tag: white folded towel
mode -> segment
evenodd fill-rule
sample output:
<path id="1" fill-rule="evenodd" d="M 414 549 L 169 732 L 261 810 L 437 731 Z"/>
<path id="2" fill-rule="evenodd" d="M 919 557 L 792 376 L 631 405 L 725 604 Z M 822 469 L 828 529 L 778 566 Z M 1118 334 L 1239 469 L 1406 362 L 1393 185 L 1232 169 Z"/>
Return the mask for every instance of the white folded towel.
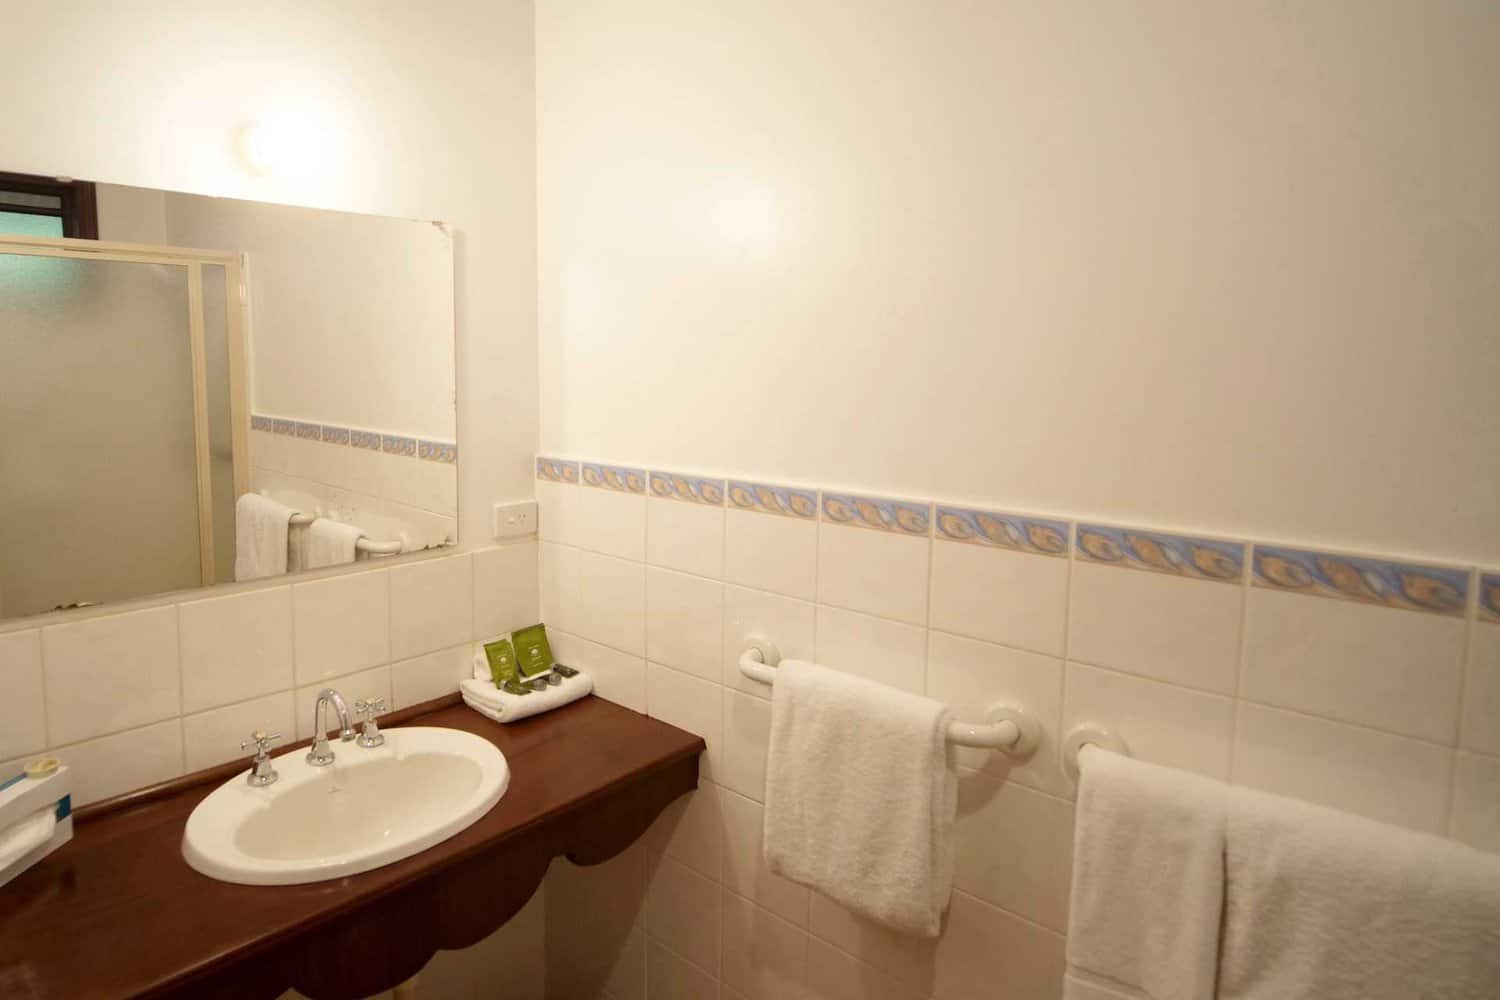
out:
<path id="1" fill-rule="evenodd" d="M 1238 788 L 1231 796 L 1227 829 L 1227 899 L 1219 996 L 1229 1000 L 1414 1000 L 1493 1000 L 1500 995 L 1500 858 L 1433 836 L 1408 831 L 1321 807 Z"/>
<path id="2" fill-rule="evenodd" d="M 1064 997 L 1068 1000 L 1102 997 L 1147 997 L 1151 1000 L 1214 1000 L 1224 882 L 1223 861 L 1227 787 L 1215 781 L 1086 746 L 1080 754 L 1081 777 L 1076 811 L 1074 857 Z"/>
<path id="3" fill-rule="evenodd" d="M 951 894 L 954 862 L 952 829 L 956 811 L 956 775 L 949 765 L 946 732 L 951 713 L 941 703 L 807 662 L 786 660 L 777 668 L 773 694 L 764 824 L 764 853 L 770 871 L 815 889 L 857 912 L 907 934 L 936 937 Z"/>
<path id="4" fill-rule="evenodd" d="M 288 529 L 293 510 L 275 501 L 248 491 L 236 500 L 236 541 L 235 580 L 240 581 L 249 580 L 286 573 L 288 561 Z"/>
<path id="5" fill-rule="evenodd" d="M 355 561 L 357 553 L 356 543 L 366 533 L 357 526 L 343 523 L 327 518 L 319 517 L 304 529 L 295 533 L 295 540 L 300 549 L 297 560 L 300 569 L 314 569 L 347 564 Z"/>
<path id="6" fill-rule="evenodd" d="M 36 811 L 8 828 L 0 832 L 0 872 L 12 864 L 51 839 L 57 823 L 57 803 L 52 803 Z"/>
<path id="7" fill-rule="evenodd" d="M 475 710 L 497 722 L 506 723 L 523 719 L 577 700 L 593 692 L 593 682 L 588 674 L 581 671 L 571 678 L 563 678 L 561 683 L 526 695 L 513 695 L 500 690 L 495 686 L 486 660 L 482 652 L 474 656 L 473 676 L 460 682 L 461 695 L 465 703 Z"/>

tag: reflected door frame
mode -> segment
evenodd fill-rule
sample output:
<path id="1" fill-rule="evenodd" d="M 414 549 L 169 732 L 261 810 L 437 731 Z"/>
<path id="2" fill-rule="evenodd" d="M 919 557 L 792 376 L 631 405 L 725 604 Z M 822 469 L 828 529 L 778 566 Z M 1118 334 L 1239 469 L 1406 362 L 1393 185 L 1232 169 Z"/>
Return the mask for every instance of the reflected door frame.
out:
<path id="1" fill-rule="evenodd" d="M 215 584 L 214 535 L 203 286 L 203 266 L 212 265 L 225 267 L 232 464 L 235 497 L 249 490 L 248 448 L 250 424 L 243 318 L 245 299 L 243 255 L 232 252 L 79 239 L 0 235 L 0 253 L 176 266 L 187 268 L 189 305 L 189 330 L 193 379 L 194 423 L 201 586 Z"/>

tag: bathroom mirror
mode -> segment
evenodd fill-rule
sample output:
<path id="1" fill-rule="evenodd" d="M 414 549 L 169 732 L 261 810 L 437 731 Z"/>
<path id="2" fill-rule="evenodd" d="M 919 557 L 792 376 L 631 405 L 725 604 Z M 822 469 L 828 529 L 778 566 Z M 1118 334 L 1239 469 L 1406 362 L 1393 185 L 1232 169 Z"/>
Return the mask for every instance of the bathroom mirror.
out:
<path id="1" fill-rule="evenodd" d="M 450 546 L 457 542 L 452 246 L 441 224 L 276 205 L 50 177 L 0 173 L 0 619 Z"/>

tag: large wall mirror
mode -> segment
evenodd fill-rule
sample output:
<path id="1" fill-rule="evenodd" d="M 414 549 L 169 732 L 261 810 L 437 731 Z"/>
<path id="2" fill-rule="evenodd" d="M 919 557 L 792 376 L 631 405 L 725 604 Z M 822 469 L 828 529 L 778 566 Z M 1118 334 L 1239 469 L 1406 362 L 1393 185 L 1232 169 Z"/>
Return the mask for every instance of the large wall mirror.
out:
<path id="1" fill-rule="evenodd" d="M 457 543 L 452 246 L 440 224 L 273 205 L 74 180 L 0 173 L 0 619 L 393 556 Z"/>

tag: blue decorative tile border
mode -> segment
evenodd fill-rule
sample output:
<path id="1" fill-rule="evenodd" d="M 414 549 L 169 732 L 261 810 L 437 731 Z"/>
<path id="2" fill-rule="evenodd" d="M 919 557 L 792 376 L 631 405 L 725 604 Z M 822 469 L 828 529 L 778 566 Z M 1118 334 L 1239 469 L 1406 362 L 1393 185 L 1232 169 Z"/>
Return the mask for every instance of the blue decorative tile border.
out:
<path id="1" fill-rule="evenodd" d="M 1073 551 L 1080 557 L 1089 561 L 1114 564 L 1182 576 L 1215 581 L 1236 582 L 1242 581 L 1245 557 L 1245 544 L 1133 529 L 1079 523 Z"/>
<path id="2" fill-rule="evenodd" d="M 1061 557 L 1067 556 L 1071 526 L 1070 522 L 982 510 L 956 507 L 938 504 L 935 523 L 937 537 L 948 540 L 1022 550 L 1038 554 Z"/>
<path id="3" fill-rule="evenodd" d="M 251 414 L 251 431 L 260 431 L 341 446 L 347 446 L 452 465 L 457 463 L 457 443 L 422 439 L 336 425 L 308 422 L 257 414 Z"/>
<path id="4" fill-rule="evenodd" d="M 1464 570 L 1427 566 L 1329 553 L 1256 544 L 1254 551 L 1254 582 L 1257 586 L 1315 594 L 1322 596 L 1455 616 L 1462 616 L 1466 610 L 1470 574 Z"/>
<path id="5" fill-rule="evenodd" d="M 738 480 L 729 480 L 727 488 L 727 495 L 730 506 L 736 509 L 782 515 L 802 519 L 816 519 L 818 510 L 817 492 L 798 488 L 756 483 Z"/>
<path id="6" fill-rule="evenodd" d="M 652 470 L 649 474 L 650 490 L 653 496 L 721 507 L 724 503 L 725 491 L 725 481 L 721 479 L 710 479 Z"/>
<path id="7" fill-rule="evenodd" d="M 536 475 L 539 480 L 562 483 L 577 484 L 579 480 L 579 463 L 575 461 L 570 461 L 539 457 L 536 460 Z"/>
<path id="8" fill-rule="evenodd" d="M 1500 623 L 1500 574 L 1490 573 L 1485 573 L 1480 576 L 1478 613 L 1480 620 L 1492 623 Z"/>
<path id="9" fill-rule="evenodd" d="M 850 494 L 823 492 L 822 497 L 822 511 L 824 520 L 839 524 L 862 527 L 901 534 L 925 536 L 929 534 L 931 520 L 930 505 Z"/>
<path id="10" fill-rule="evenodd" d="M 644 494 L 646 489 L 646 475 L 643 470 L 625 467 L 586 462 L 581 464 L 581 474 L 583 485 L 636 494 Z"/>

